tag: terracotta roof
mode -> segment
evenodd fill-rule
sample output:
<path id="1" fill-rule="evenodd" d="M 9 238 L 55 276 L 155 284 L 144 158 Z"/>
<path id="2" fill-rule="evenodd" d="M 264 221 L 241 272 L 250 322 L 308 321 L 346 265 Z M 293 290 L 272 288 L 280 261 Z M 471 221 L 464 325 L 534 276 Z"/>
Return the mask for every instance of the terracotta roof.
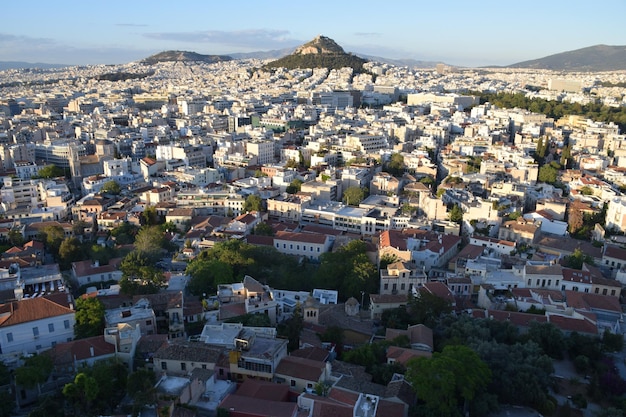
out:
<path id="1" fill-rule="evenodd" d="M 81 277 L 86 276 L 97 274 L 102 274 L 117 271 L 119 270 L 119 266 L 121 263 L 122 258 L 114 258 L 109 261 L 109 264 L 105 265 L 101 265 L 95 266 L 94 265 L 92 260 L 88 260 L 73 262 L 72 267 L 77 277 Z"/>
<path id="2" fill-rule="evenodd" d="M 543 275 L 562 275 L 563 266 L 556 264 L 558 265 L 525 265 L 525 273 L 528 275 L 536 274 Z"/>
<path id="3" fill-rule="evenodd" d="M 598 334 L 598 329 L 597 325 L 593 323 L 586 319 L 577 319 L 572 317 L 568 317 L 557 315 L 549 315 L 549 322 L 553 324 L 561 330 L 567 332 L 571 332 L 575 331 L 579 333 L 594 334 Z"/>
<path id="4" fill-rule="evenodd" d="M 327 350 L 319 347 L 306 347 L 308 348 L 303 348 L 292 351 L 290 354 L 293 357 L 299 357 L 309 359 L 316 361 L 325 361 L 328 359 L 329 353 Z"/>
<path id="5" fill-rule="evenodd" d="M 328 240 L 328 236 L 324 234 L 308 233 L 289 232 L 285 231 L 280 231 L 276 233 L 274 240 L 284 240 L 294 242 L 298 242 L 316 244 L 323 244 Z"/>
<path id="6" fill-rule="evenodd" d="M 115 345 L 106 342 L 103 335 L 92 337 L 58 344 L 51 349 L 50 354 L 56 366 L 68 363 L 72 363 L 76 360 L 79 361 L 94 357 L 98 357 L 111 355 L 115 353 Z"/>
<path id="7" fill-rule="evenodd" d="M 626 249 L 621 248 L 617 246 L 611 245 L 606 245 L 604 253 L 604 256 L 622 260 L 626 260 Z"/>
<path id="8" fill-rule="evenodd" d="M 326 366 L 326 362 L 317 361 L 299 357 L 287 356 L 282 358 L 276 369 L 275 373 L 278 374 L 302 379 L 315 382 L 319 381 L 323 373 Z"/>
<path id="9" fill-rule="evenodd" d="M 565 294 L 568 306 L 577 309 L 590 311 L 595 310 L 601 310 L 610 311 L 621 314 L 622 310 L 618 297 L 572 291 L 566 290 Z"/>
<path id="10" fill-rule="evenodd" d="M 271 401 L 243 396 L 235 394 L 228 394 L 219 405 L 220 408 L 224 408 L 231 411 L 231 413 L 239 413 L 251 417 L 293 417 L 297 411 L 298 405 L 294 402 L 285 402 Z"/>
<path id="11" fill-rule="evenodd" d="M 258 380 L 246 379 L 239 387 L 236 393 L 237 395 L 241 396 L 270 401 L 288 401 L 289 395 L 289 386 L 285 384 L 279 384 L 271 382 Z"/>
<path id="12" fill-rule="evenodd" d="M 395 361 L 401 364 L 406 365 L 407 361 L 415 357 L 431 357 L 432 353 L 427 351 L 417 350 L 405 348 L 394 346 L 389 346 L 386 353 L 386 357 L 389 359 L 395 359 Z"/>
<path id="13" fill-rule="evenodd" d="M 420 291 L 424 290 L 428 292 L 452 303 L 455 301 L 453 295 L 449 289 L 445 284 L 435 281 L 431 281 L 433 282 L 428 282 L 424 284 Z"/>
<path id="14" fill-rule="evenodd" d="M 543 323 L 547 322 L 547 317 L 545 316 L 526 313 L 512 312 L 500 310 L 474 310 L 471 315 L 476 318 L 484 318 L 493 319 L 501 322 L 508 321 L 517 326 L 522 327 L 528 327 L 532 321 Z"/>
<path id="15" fill-rule="evenodd" d="M 370 300 L 374 303 L 379 304 L 404 303 L 408 302 L 408 296 L 405 294 L 370 294 Z"/>
<path id="16" fill-rule="evenodd" d="M 11 302 L 6 304 L 0 305 L 0 327 L 7 327 L 33 321 L 69 314 L 74 314 L 74 310 L 69 308 L 64 305 L 58 303 L 58 297 L 53 298 L 49 296 L 45 296 L 31 299 L 24 299 L 18 302 Z M 60 295 L 67 300 L 65 293 Z"/>

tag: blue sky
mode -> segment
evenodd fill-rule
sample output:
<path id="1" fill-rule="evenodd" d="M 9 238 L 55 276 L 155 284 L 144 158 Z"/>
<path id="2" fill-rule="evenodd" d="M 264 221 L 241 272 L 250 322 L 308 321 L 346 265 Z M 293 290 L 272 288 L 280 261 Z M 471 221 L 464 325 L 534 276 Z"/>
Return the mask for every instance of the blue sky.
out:
<path id="1" fill-rule="evenodd" d="M 418 0 L 374 1 L 327 0 L 301 1 L 266 0 L 214 1 L 106 0 L 96 1 L 32 0 L 27 2 L 3 1 L 0 8 L 3 18 L 0 27 L 0 61 L 20 61 L 71 64 L 124 63 L 143 58 L 160 51 L 174 49 L 210 54 L 262 51 L 298 46 L 320 34 L 333 38 L 347 51 L 391 58 L 410 58 L 466 66 L 505 65 L 598 44 L 626 45 L 626 30 L 621 22 L 626 14 L 626 0 L 542 0 L 422 1 Z"/>

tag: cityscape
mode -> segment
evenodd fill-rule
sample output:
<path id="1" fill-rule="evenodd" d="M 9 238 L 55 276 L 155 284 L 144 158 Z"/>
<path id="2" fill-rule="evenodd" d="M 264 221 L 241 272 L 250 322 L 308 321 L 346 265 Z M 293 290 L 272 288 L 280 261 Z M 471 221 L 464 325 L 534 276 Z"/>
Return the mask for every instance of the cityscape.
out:
<path id="1" fill-rule="evenodd" d="M 437 61 L 417 67 L 348 53 L 331 38 L 320 35 L 279 57 L 242 57 L 169 50 L 126 63 L 17 68 L 0 70 L 0 384 L 0 416 L 232 416 L 284 417 L 531 416 L 624 416 L 626 387 L 623 291 L 626 275 L 626 67 L 595 71 L 581 58 L 579 70 L 540 66 L 536 62 L 510 67 L 460 67 Z"/>

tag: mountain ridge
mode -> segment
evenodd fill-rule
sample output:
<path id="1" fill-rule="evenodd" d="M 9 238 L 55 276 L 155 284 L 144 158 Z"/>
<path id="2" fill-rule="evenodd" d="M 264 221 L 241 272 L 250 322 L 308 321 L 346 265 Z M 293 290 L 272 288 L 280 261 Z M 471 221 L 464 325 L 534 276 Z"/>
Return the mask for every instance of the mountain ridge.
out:
<path id="1" fill-rule="evenodd" d="M 595 71 L 611 71 L 626 70 L 626 46 L 618 45 L 608 45 L 600 44 L 573 50 L 559 53 L 536 59 L 524 61 L 509 65 L 508 68 L 546 69 L 550 70 L 594 72 Z"/>
<path id="2" fill-rule="evenodd" d="M 233 58 L 227 55 L 205 55 L 190 51 L 168 50 L 150 56 L 140 61 L 142 63 L 150 65 L 161 62 L 200 62 L 213 63 L 233 60 Z"/>

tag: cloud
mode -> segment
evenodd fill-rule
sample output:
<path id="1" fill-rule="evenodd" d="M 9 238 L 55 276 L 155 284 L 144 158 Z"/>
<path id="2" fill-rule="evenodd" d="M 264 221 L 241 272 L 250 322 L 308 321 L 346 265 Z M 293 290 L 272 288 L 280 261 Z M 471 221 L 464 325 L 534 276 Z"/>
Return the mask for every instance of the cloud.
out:
<path id="1" fill-rule="evenodd" d="M 187 32 L 164 32 L 146 33 L 142 35 L 151 39 L 167 41 L 198 43 L 209 43 L 226 46 L 242 48 L 260 48 L 277 49 L 299 45 L 303 42 L 290 37 L 290 32 L 283 30 L 251 29 L 250 30 L 232 31 L 216 31 L 212 30 Z"/>
<path id="2" fill-rule="evenodd" d="M 115 26 L 122 27 L 145 27 L 150 26 L 146 24 L 128 23 L 116 23 Z"/>

